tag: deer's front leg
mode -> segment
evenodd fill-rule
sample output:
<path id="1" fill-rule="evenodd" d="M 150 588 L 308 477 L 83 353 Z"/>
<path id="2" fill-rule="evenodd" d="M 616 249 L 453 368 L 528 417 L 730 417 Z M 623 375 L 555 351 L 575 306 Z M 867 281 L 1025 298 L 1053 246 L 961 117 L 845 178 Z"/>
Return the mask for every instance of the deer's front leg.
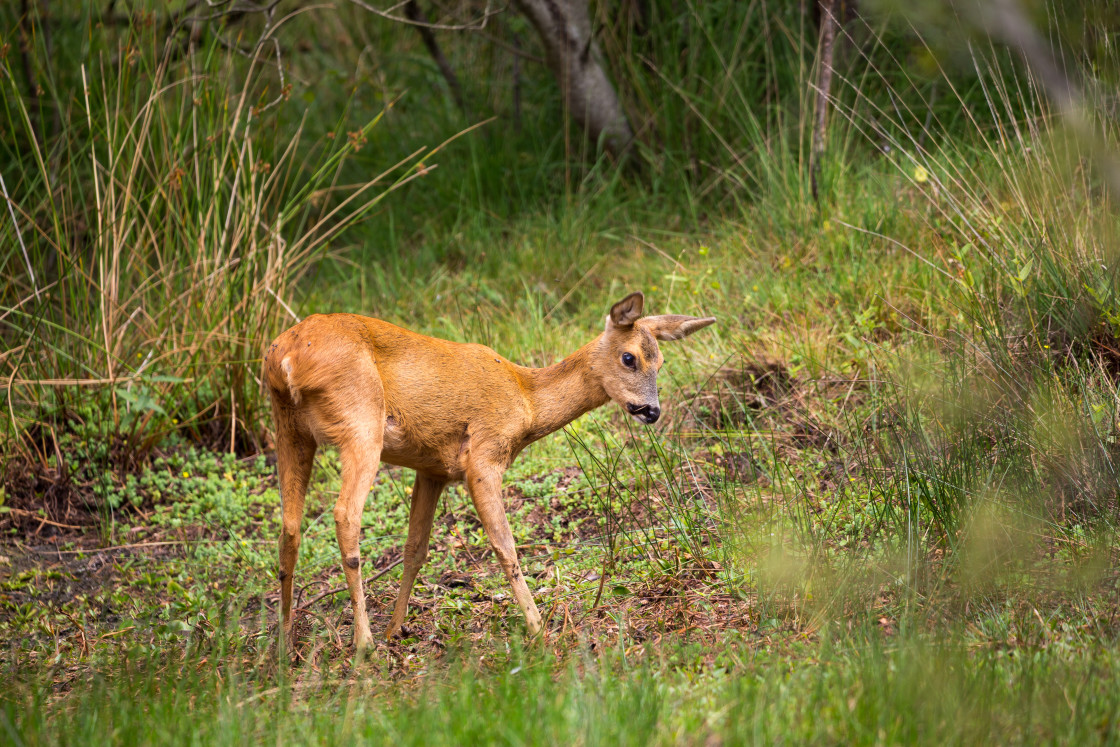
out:
<path id="1" fill-rule="evenodd" d="M 541 616 L 528 588 L 519 564 L 513 538 L 501 498 L 502 469 L 484 466 L 468 470 L 466 482 L 477 512 L 501 566 L 511 584 L 514 596 L 524 615 L 531 634 L 538 635 L 542 628 Z"/>

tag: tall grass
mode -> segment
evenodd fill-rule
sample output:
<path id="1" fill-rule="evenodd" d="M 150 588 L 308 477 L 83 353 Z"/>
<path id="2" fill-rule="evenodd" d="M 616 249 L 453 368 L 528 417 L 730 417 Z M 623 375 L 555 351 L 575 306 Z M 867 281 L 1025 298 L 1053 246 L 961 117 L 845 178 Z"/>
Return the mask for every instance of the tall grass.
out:
<path id="1" fill-rule="evenodd" d="M 922 565 L 940 582 L 950 578 L 985 592 L 1007 581 L 1004 592 L 1023 591 L 1022 580 L 1053 585 L 1053 569 L 1044 558 L 1083 559 L 1110 553 L 1120 500 L 1120 401 L 1116 400 L 1120 256 L 1115 247 L 1117 216 L 1095 168 L 1094 154 L 1120 143 L 1103 92 L 1091 88 L 1086 103 L 1097 127 L 1097 142 L 1074 138 L 1053 113 L 1042 88 L 1027 71 L 1009 69 L 1006 54 L 975 35 L 967 54 L 983 97 L 982 116 L 944 68 L 938 72 L 938 88 L 949 91 L 974 128 L 962 137 L 920 93 L 928 81 L 906 86 L 890 109 L 865 96 L 866 81 L 840 75 L 844 89 L 833 101 L 844 124 L 872 139 L 886 138 L 893 174 L 886 177 L 902 197 L 907 223 L 892 215 L 855 215 L 835 205 L 833 219 L 850 231 L 874 235 L 920 259 L 939 278 L 935 286 L 942 297 L 928 309 L 907 315 L 906 327 L 930 343 L 900 352 L 867 341 L 891 379 L 882 402 L 887 418 L 879 430 L 851 440 L 847 446 L 873 487 L 866 499 L 883 504 L 880 539 L 889 545 L 905 542 L 908 565 L 923 557 L 936 562 L 908 566 L 907 580 L 920 580 Z M 873 53 L 864 53 L 868 68 L 877 69 Z M 976 30 L 957 26 L 964 39 Z M 880 86 L 893 83 L 881 72 Z"/>
<path id="2" fill-rule="evenodd" d="M 978 51 L 974 59 L 1001 136 L 985 140 L 983 157 L 977 161 L 965 148 L 943 142 L 934 150 L 903 140 L 905 174 L 930 175 L 915 185 L 929 205 L 926 220 L 936 241 L 922 252 L 954 278 L 955 302 L 965 325 L 940 333 L 950 356 L 948 387 L 918 406 L 929 424 L 949 429 L 951 441 L 964 450 L 979 449 L 973 465 L 995 458 L 1005 475 L 997 481 L 1025 499 L 1040 498 L 1046 517 L 1054 520 L 1102 518 L 1114 521 L 1120 497 L 1117 403 L 1114 394 L 1119 371 L 1120 329 L 1116 322 L 1120 308 L 1120 257 L 1113 242 L 1118 218 L 1093 172 L 1093 145 L 1072 139 L 1061 121 L 1053 119 L 1037 85 L 1013 87 L 989 55 Z M 1119 139 L 1110 118 L 1098 117 L 1100 139 L 1114 150 Z M 1093 111 L 1103 112 L 1104 100 L 1089 101 Z"/>
<path id="3" fill-rule="evenodd" d="M 920 595 L 939 590 L 1024 591 L 1021 581 L 1065 588 L 1049 559 L 1096 571 L 1062 577 L 1100 583 L 1100 558 L 1114 551 L 1113 532 L 1120 503 L 1120 366 L 1117 216 L 1094 165 L 1094 154 L 1117 146 L 1110 94 L 1103 86 L 1085 86 L 1098 140 L 1086 142 L 1064 127 L 1032 73 L 977 31 L 954 19 L 939 28 L 865 18 L 846 22 L 832 97 L 826 187 L 819 205 L 808 194 L 807 145 L 815 39 L 793 10 L 768 17 L 764 5 L 744 4 L 734 25 L 707 6 L 673 5 L 688 35 L 678 47 L 630 30 L 617 38 L 616 59 L 634 59 L 639 96 L 641 75 L 661 76 L 654 110 L 675 115 L 649 120 L 658 137 L 678 128 L 710 134 L 708 157 L 674 147 L 688 140 L 681 132 L 660 142 L 659 156 L 668 169 L 703 164 L 700 182 L 678 178 L 711 197 L 736 182 L 747 242 L 771 241 L 783 247 L 779 275 L 796 273 L 791 258 L 824 273 L 868 273 L 868 282 L 852 285 L 870 298 L 837 288 L 839 309 L 814 308 L 822 322 L 844 326 L 852 370 L 834 368 L 838 355 L 805 378 L 851 378 L 851 388 L 875 390 L 868 411 L 836 417 L 831 448 L 793 453 L 779 444 L 747 376 L 719 404 L 726 412 L 700 420 L 700 458 L 752 451 L 752 473 L 766 476 L 755 485 L 715 484 L 717 500 L 738 508 L 726 523 L 710 508 L 705 519 L 721 527 L 721 542 L 736 544 L 743 578 L 793 585 L 803 604 L 814 573 L 837 579 L 805 558 L 846 564 L 852 554 L 872 559 L 871 589 L 897 584 Z M 679 527 L 694 523 L 688 509 L 669 500 L 662 508 Z M 1092 57 L 1104 80 L 1120 66 L 1096 45 Z M 772 99 L 759 107 L 754 76 L 781 75 L 767 90 Z M 776 315 L 788 312 L 756 287 L 761 312 Z M 796 279 L 772 280 L 784 297 L 797 292 Z M 878 307 L 899 321 L 886 325 L 873 318 Z M 743 360 L 758 360 L 745 333 Z M 664 482 L 662 470 L 646 470 L 652 484 Z M 756 264 L 757 252 L 745 250 L 740 261 Z M 922 269 L 899 274 L 897 267 L 910 262 Z"/>
<path id="4" fill-rule="evenodd" d="M 313 143 L 304 139 L 304 127 L 284 128 L 276 113 L 296 108 L 272 52 L 272 29 L 262 30 L 247 61 L 215 40 L 186 52 L 154 25 L 132 24 L 117 32 L 87 18 L 88 47 L 69 52 L 65 64 L 53 59 L 53 100 L 65 103 L 66 126 L 52 137 L 39 126 L 43 114 L 31 110 L 8 60 L 0 86 L 0 115 L 9 126 L 0 141 L 5 181 L 15 219 L 0 222 L 3 305 L 0 316 L 6 401 L 5 449 L 64 476 L 82 469 L 58 443 L 69 419 L 95 423 L 99 440 L 119 445 L 108 456 L 129 460 L 140 458 L 170 430 L 184 430 L 217 447 L 235 451 L 262 448 L 258 364 L 262 347 L 281 327 L 298 319 L 299 282 L 326 256 L 339 232 L 368 214 L 389 192 L 424 172 L 418 153 L 354 184 L 340 181 L 341 169 L 378 126 L 380 116 L 353 127 L 343 114 L 332 131 Z M 37 47 L 35 59 L 50 59 Z M 65 75 L 80 70 L 78 81 Z"/>

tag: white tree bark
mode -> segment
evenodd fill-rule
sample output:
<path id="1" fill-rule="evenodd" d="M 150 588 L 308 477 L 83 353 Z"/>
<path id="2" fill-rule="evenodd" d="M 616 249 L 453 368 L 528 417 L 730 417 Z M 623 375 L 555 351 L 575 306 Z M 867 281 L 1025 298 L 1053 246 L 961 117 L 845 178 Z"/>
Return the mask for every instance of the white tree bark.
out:
<path id="1" fill-rule="evenodd" d="M 514 4 L 530 21 L 536 29 L 546 50 L 546 58 L 560 85 L 566 106 L 571 115 L 592 141 L 602 144 L 608 152 L 617 156 L 626 149 L 632 138 L 632 133 L 615 91 L 600 60 L 599 50 L 593 40 L 587 0 L 514 0 Z"/>

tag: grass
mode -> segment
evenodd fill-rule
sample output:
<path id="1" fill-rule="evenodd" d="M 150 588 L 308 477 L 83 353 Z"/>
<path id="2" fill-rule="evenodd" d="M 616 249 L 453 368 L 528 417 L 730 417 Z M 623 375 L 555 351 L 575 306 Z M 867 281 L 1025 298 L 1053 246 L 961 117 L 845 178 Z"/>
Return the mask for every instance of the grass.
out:
<path id="1" fill-rule="evenodd" d="M 58 26 L 53 58 L 37 34 L 33 70 L 46 87 L 36 103 L 8 71 L 0 81 L 0 165 L 17 219 L 0 222 L 5 398 L 0 540 L 0 728 L 13 743 L 343 741 L 454 743 L 1112 742 L 1116 704 L 1116 512 L 1120 495 L 1115 215 L 1095 171 L 1006 52 L 976 44 L 961 58 L 892 21 L 845 26 L 847 63 L 839 71 L 821 203 L 806 191 L 815 43 L 811 27 L 792 8 L 651 3 L 656 21 L 687 24 L 686 51 L 632 24 L 604 22 L 602 41 L 648 152 L 637 174 L 587 159 L 564 133 L 548 82 L 527 71 L 520 130 L 511 127 L 508 46 L 529 32 L 513 18 L 495 20 L 493 49 L 449 38 L 445 47 L 475 105 L 484 99 L 503 118 L 449 140 L 472 122 L 450 105 L 417 40 L 341 9 L 267 28 L 249 18 L 243 39 L 280 40 L 284 79 L 271 52 L 250 63 L 211 37 L 184 57 L 154 25 L 87 26 L 88 46 L 63 43 L 79 27 Z M 638 287 L 652 312 L 715 315 L 720 324 L 663 351 L 663 423 L 641 430 L 609 405 L 535 445 L 507 473 L 505 499 L 525 571 L 550 631 L 543 645 L 522 645 L 523 624 L 462 489 L 447 490 L 403 635 L 355 658 L 330 514 L 339 481 L 336 455 L 319 456 L 296 574 L 299 642 L 289 665 L 275 657 L 275 547 L 280 509 L 255 371 L 262 346 L 294 317 L 325 309 L 366 313 L 444 338 L 484 342 L 522 364 L 551 364 L 598 332 L 609 304 Z M 372 625 L 384 627 L 395 592 L 411 474 L 384 467 L 362 514 L 365 568 Z M 46 138 L 55 106 L 68 127 Z M 1116 139 L 1109 119 L 1100 120 L 1102 144 Z"/>
<path id="2" fill-rule="evenodd" d="M 91 683 L 48 710 L 37 702 L 46 688 L 19 678 L 7 687 L 18 698 L 4 701 L 3 722 L 16 743 L 51 744 L 61 741 L 110 738 L 122 743 L 179 741 L 182 716 L 190 711 L 192 739 L 220 745 L 268 741 L 307 744 L 355 739 L 375 743 L 629 744 L 797 742 L 871 744 L 910 742 L 964 743 L 1109 742 L 1115 719 L 1115 650 L 1079 651 L 1054 646 L 1027 656 L 1000 650 L 970 650 L 956 641 L 888 641 L 873 636 L 870 640 L 854 637 L 778 651 L 752 651 L 746 641 L 730 645 L 715 658 L 685 644 L 669 654 L 650 648 L 621 646 L 596 654 L 576 650 L 564 661 L 515 647 L 480 659 L 458 651 L 428 666 L 423 676 L 387 682 L 372 664 L 361 664 L 346 674 L 316 672 L 295 681 L 271 674 L 252 650 L 208 649 L 203 664 L 124 655 L 121 668 L 91 674 Z M 175 687 L 165 677 L 175 671 Z"/>

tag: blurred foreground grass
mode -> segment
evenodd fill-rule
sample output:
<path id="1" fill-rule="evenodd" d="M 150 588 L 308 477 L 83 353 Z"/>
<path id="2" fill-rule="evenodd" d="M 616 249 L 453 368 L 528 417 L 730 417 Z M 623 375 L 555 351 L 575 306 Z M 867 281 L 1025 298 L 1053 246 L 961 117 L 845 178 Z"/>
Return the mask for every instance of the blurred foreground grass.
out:
<path id="1" fill-rule="evenodd" d="M 426 666 L 423 675 L 387 681 L 372 661 L 344 671 L 302 669 L 283 677 L 254 650 L 217 644 L 170 657 L 125 652 L 111 669 L 94 671 L 72 691 L 52 685 L 51 672 L 6 676 L 0 708 L 3 729 L 13 744 L 67 744 L 76 742 L 245 744 L 278 741 L 287 744 L 321 744 L 356 740 L 378 744 L 745 744 L 788 742 L 807 744 L 965 744 L 1112 743 L 1118 704 L 1115 647 L 1083 649 L 1074 638 L 1062 637 L 1032 652 L 974 646 L 967 636 L 883 639 L 858 633 L 767 649 L 733 642 L 715 653 L 689 645 L 634 647 L 621 640 L 594 654 L 584 648 L 570 651 L 561 661 L 539 651 L 524 651 L 515 640 L 510 650 L 479 656 L 461 650 Z"/>

